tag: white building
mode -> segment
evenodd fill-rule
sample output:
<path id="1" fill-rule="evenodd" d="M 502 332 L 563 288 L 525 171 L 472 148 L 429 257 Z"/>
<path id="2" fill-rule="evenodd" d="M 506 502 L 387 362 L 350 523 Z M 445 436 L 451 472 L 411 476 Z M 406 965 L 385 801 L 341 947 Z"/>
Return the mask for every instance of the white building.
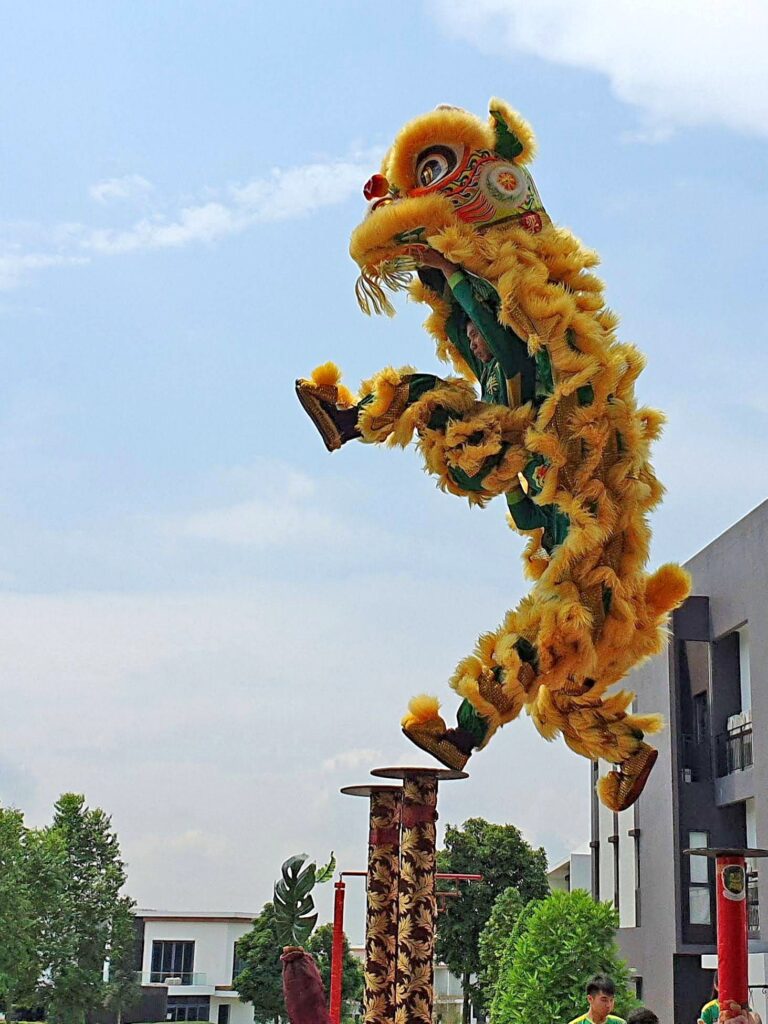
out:
<path id="1" fill-rule="evenodd" d="M 592 885 L 592 851 L 588 842 L 576 850 L 571 852 L 567 857 L 548 871 L 547 876 L 551 891 L 561 891 L 570 892 L 580 888 L 591 893 Z"/>
<path id="2" fill-rule="evenodd" d="M 236 942 L 250 930 L 256 913 L 177 912 L 137 909 L 136 914 L 141 962 L 141 984 L 148 995 L 156 988 L 159 994 L 168 989 L 165 1004 L 165 1021 L 210 1021 L 214 1024 L 253 1024 L 253 1004 L 240 1002 L 232 980 L 239 970 L 236 960 Z"/>

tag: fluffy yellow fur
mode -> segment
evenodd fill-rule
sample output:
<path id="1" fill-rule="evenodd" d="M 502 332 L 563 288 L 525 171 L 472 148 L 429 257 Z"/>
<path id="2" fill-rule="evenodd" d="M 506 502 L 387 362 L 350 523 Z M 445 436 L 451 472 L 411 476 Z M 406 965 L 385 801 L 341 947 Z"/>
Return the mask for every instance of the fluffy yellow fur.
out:
<path id="1" fill-rule="evenodd" d="M 341 370 L 334 362 L 329 361 L 313 369 L 311 376 L 312 381 L 319 386 L 333 386 L 338 384 L 341 379 Z"/>
<path id="2" fill-rule="evenodd" d="M 315 368 L 311 374 L 312 381 L 319 386 L 337 386 L 338 405 L 345 407 L 350 407 L 356 403 L 357 399 L 348 387 L 341 382 L 341 371 L 335 363 L 330 361 Z"/>
<path id="3" fill-rule="evenodd" d="M 475 116 L 463 110 L 442 108 L 418 117 L 405 126 L 398 135 L 386 161 L 382 166 L 382 172 L 394 186 L 406 192 L 417 185 L 415 177 L 416 161 L 420 153 L 438 139 L 441 144 L 452 143 L 467 146 L 471 149 L 493 149 L 495 144 L 495 133 L 490 125 L 485 125 Z"/>
<path id="4" fill-rule="evenodd" d="M 537 234 L 509 222 L 481 230 L 460 220 L 447 198 L 435 194 L 403 198 L 374 212 L 353 233 L 350 251 L 364 272 L 375 278 L 381 268 L 414 253 L 409 239 L 418 238 L 464 269 L 493 284 L 500 298 L 499 320 L 527 342 L 530 352 L 547 351 L 554 379 L 554 392 L 538 407 L 507 408 L 480 404 L 468 382 L 454 379 L 400 411 L 395 398 L 405 371 L 385 371 L 364 385 L 361 393 L 374 395 L 362 427 L 366 439 L 406 444 L 416 430 L 426 466 L 444 489 L 480 504 L 515 487 L 518 475 L 533 455 L 545 457 L 547 469 L 537 504 L 557 506 L 570 522 L 565 541 L 549 553 L 542 549 L 542 529 L 527 531 L 526 572 L 536 581 L 532 590 L 495 633 L 482 637 L 476 653 L 459 664 L 450 684 L 490 722 L 489 735 L 525 709 L 545 739 L 562 734 L 569 746 L 583 756 L 620 763 L 638 749 L 638 734 L 661 729 L 659 716 L 630 714 L 631 692 L 607 693 L 631 668 L 663 648 L 668 614 L 687 597 L 691 579 L 678 565 L 663 566 L 650 577 L 646 572 L 650 539 L 647 517 L 664 495 L 649 460 L 650 445 L 661 433 L 663 414 L 637 405 L 633 388 L 645 360 L 635 348 L 616 340 L 617 316 L 605 306 L 602 283 L 592 272 L 599 259 L 569 232 L 546 221 Z M 385 160 L 384 173 L 404 193 L 415 186 L 415 161 L 421 150 L 434 143 L 460 144 L 471 149 L 493 149 L 496 138 L 494 116 L 486 123 L 461 110 L 436 110 L 404 127 Z M 447 336 L 446 323 L 450 310 L 444 298 L 415 281 L 410 295 L 432 307 L 427 324 L 440 358 L 450 360 L 464 378 L 473 376 Z M 518 162 L 532 158 L 535 143 L 531 127 L 499 100 L 491 103 L 523 146 Z M 506 453 L 478 492 L 458 485 L 450 471 L 460 469 L 472 477 L 488 457 Z M 535 685 L 530 683 L 531 667 L 521 663 L 515 644 L 521 637 L 533 645 L 537 654 Z M 444 428 L 430 429 L 430 416 L 438 405 L 456 415 Z M 606 795 L 616 780 L 600 782 Z M 591 389 L 589 401 L 579 398 L 585 388 Z"/>
<path id="5" fill-rule="evenodd" d="M 408 712 L 402 720 L 403 727 L 418 725 L 424 726 L 434 722 L 437 727 L 445 729 L 445 724 L 439 714 L 440 704 L 439 700 L 432 696 L 422 694 L 411 699 L 408 708 Z"/>

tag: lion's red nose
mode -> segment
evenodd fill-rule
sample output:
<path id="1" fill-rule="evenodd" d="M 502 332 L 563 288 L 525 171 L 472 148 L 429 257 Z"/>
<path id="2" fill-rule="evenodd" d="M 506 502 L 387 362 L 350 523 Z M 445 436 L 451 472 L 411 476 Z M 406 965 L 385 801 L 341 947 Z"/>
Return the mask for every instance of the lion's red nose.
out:
<path id="1" fill-rule="evenodd" d="M 390 187 L 387 179 L 383 174 L 376 173 L 367 181 L 363 189 L 363 193 L 366 200 L 369 201 L 375 198 L 382 198 L 388 194 Z"/>

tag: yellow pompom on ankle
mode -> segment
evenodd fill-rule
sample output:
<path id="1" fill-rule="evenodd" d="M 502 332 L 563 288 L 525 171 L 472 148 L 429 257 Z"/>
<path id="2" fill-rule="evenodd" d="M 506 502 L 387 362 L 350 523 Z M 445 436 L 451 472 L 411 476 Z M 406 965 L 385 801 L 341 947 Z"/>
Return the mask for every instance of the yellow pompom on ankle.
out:
<path id="1" fill-rule="evenodd" d="M 311 376 L 312 381 L 319 386 L 334 386 L 338 385 L 341 379 L 342 373 L 339 367 L 334 362 L 330 361 L 317 367 L 312 371 Z"/>
<path id="2" fill-rule="evenodd" d="M 440 702 L 436 697 L 422 694 L 411 699 L 408 706 L 408 712 L 401 721 L 402 727 L 407 729 L 417 725 L 433 725 L 441 730 L 445 730 L 445 722 L 439 714 Z"/>

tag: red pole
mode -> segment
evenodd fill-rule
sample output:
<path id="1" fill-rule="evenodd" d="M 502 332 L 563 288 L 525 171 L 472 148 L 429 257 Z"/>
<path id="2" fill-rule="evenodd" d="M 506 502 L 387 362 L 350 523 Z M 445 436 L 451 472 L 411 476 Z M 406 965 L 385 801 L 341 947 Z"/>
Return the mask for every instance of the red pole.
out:
<path id="1" fill-rule="evenodd" d="M 345 890 L 345 884 L 343 880 L 335 882 L 333 933 L 330 997 L 330 1011 L 331 1024 L 340 1024 L 341 1018 L 343 959 L 343 929 Z"/>
<path id="2" fill-rule="evenodd" d="M 718 998 L 722 1017 L 728 1018 L 738 1015 L 739 1011 L 730 1009 L 732 1002 L 745 1009 L 748 1005 L 749 996 L 748 981 L 748 939 L 746 865 L 744 855 L 721 855 L 716 857 L 717 933 L 718 965 Z"/>

